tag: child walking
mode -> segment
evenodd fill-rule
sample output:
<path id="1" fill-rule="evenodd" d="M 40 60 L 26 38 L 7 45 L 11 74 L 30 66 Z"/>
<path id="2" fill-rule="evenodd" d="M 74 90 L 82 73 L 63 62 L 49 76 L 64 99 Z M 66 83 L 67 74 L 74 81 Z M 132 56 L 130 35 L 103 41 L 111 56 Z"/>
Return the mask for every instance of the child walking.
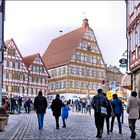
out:
<path id="1" fill-rule="evenodd" d="M 65 121 L 68 117 L 68 112 L 70 109 L 70 108 L 67 102 L 65 100 L 64 105 L 66 105 L 62 107 L 61 114 L 62 120 L 63 122 L 63 126 L 61 127 L 65 128 L 66 126 L 66 122 Z"/>

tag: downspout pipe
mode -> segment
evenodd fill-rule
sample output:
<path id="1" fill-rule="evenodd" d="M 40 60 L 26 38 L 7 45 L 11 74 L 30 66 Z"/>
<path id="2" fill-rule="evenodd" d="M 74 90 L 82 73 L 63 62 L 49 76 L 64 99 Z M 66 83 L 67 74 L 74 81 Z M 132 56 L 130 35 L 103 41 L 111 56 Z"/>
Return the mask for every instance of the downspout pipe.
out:
<path id="1" fill-rule="evenodd" d="M 126 31 L 127 45 L 127 62 L 128 60 L 127 64 L 126 73 L 131 75 L 131 92 L 133 88 L 133 73 L 132 72 L 128 72 L 129 66 L 130 61 L 129 63 L 130 60 L 129 49 L 128 43 L 129 45 L 129 41 L 128 28 L 128 0 L 125 0 L 126 4 Z"/>

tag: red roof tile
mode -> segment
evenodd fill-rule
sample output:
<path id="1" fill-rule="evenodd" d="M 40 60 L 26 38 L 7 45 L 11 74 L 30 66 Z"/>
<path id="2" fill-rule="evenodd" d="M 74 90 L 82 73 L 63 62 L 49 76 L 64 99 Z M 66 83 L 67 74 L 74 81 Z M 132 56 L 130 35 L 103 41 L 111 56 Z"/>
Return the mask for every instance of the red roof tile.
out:
<path id="1" fill-rule="evenodd" d="M 73 31 L 63 35 L 53 40 L 52 41 L 47 49 L 43 55 L 42 58 L 47 69 L 54 67 L 56 67 L 62 65 L 67 64 L 70 60 L 75 51 L 75 50 L 79 45 L 86 30 L 86 28 L 81 28 L 83 27 L 79 28 Z"/>

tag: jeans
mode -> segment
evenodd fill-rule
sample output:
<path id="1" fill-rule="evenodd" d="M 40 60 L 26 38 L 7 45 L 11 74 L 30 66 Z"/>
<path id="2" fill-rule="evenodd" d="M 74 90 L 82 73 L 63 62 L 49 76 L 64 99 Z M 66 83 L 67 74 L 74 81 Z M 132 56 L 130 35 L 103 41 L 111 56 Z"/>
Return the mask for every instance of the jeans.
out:
<path id="1" fill-rule="evenodd" d="M 59 116 L 55 116 L 56 124 L 56 128 L 59 128 Z"/>
<path id="2" fill-rule="evenodd" d="M 109 116 L 108 115 L 104 118 L 106 118 L 106 122 L 107 130 L 107 134 L 109 134 Z"/>
<path id="3" fill-rule="evenodd" d="M 63 123 L 63 127 L 66 127 L 65 119 L 62 118 Z"/>
<path id="4" fill-rule="evenodd" d="M 44 115 L 42 112 L 41 114 L 37 114 L 38 119 L 38 123 L 39 129 L 42 129 L 43 127 Z"/>
<path id="5" fill-rule="evenodd" d="M 18 113 L 20 113 L 21 107 L 23 105 L 18 105 Z"/>
<path id="6" fill-rule="evenodd" d="M 118 115 L 115 115 L 115 117 L 113 117 L 112 116 L 111 125 L 111 133 L 113 130 L 114 122 L 115 118 L 116 116 L 117 117 L 118 124 L 119 130 L 120 135 L 122 132 L 122 126 L 120 120 L 121 115 L 120 114 L 116 114 Z"/>

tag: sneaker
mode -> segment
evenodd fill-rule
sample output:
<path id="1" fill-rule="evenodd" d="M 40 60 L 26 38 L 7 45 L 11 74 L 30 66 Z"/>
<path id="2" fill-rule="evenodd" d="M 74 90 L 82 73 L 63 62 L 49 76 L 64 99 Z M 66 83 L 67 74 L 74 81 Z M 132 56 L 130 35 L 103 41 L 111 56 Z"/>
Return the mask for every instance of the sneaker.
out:
<path id="1" fill-rule="evenodd" d="M 64 128 L 67 126 L 65 125 L 63 126 L 61 127 Z"/>

